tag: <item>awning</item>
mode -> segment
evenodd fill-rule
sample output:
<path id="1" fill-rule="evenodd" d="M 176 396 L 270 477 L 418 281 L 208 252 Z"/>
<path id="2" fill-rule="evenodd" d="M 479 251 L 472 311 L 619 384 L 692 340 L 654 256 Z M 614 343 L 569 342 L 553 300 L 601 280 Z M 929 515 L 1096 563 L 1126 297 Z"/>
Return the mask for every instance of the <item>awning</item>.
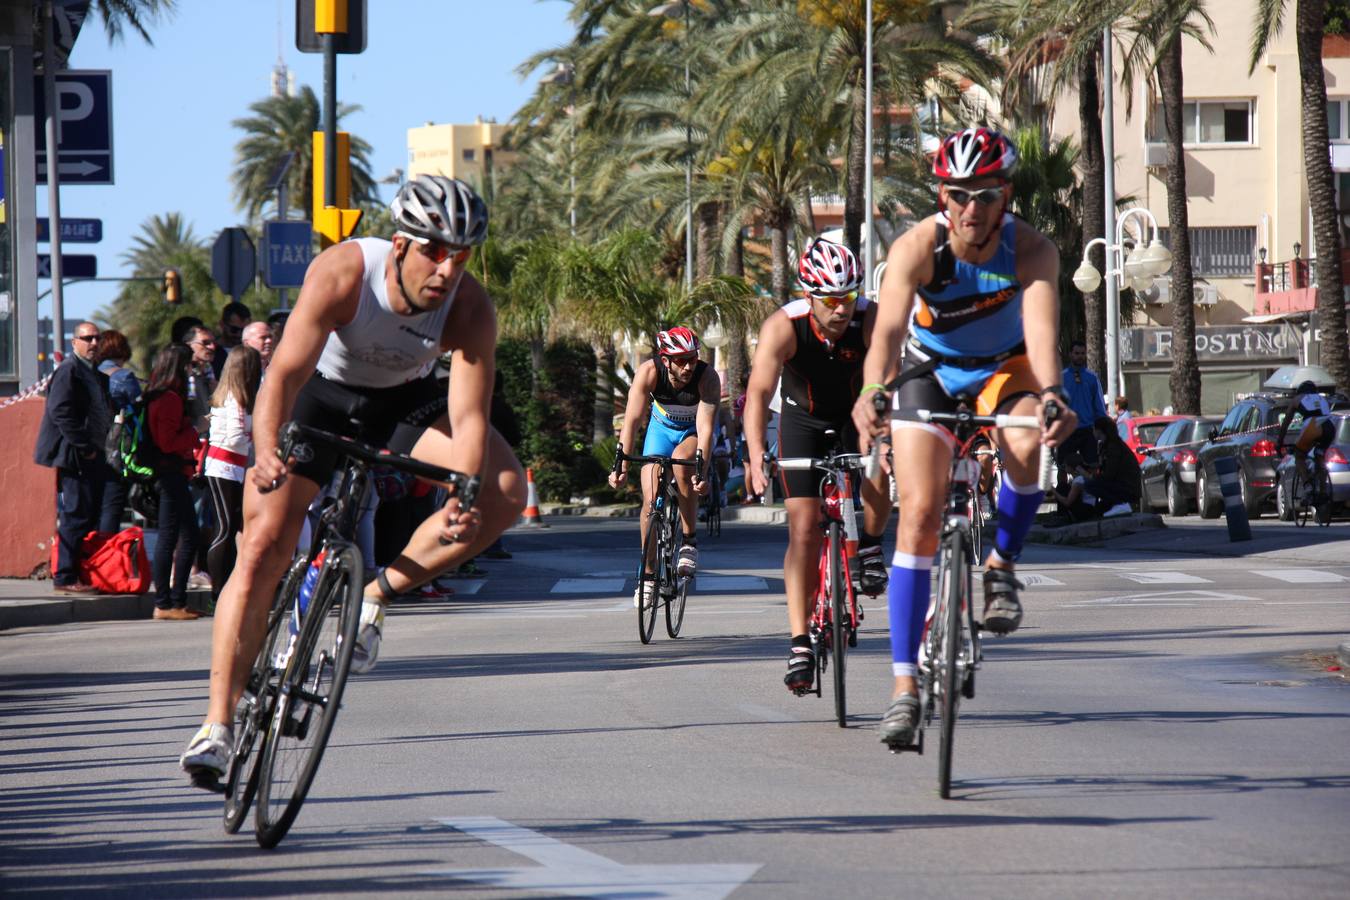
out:
<path id="1" fill-rule="evenodd" d="M 1244 317 L 1241 321 L 1245 323 L 1258 324 L 1263 324 L 1280 321 L 1300 321 L 1306 319 L 1311 311 L 1297 311 L 1263 314 L 1257 314 Z"/>

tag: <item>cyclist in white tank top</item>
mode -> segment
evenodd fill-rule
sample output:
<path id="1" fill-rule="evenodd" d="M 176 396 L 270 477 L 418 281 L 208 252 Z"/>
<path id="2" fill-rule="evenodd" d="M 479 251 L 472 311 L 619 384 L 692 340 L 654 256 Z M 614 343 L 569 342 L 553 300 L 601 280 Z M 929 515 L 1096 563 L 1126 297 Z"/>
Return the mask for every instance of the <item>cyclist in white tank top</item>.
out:
<path id="1" fill-rule="evenodd" d="M 233 742 L 230 723 L 245 680 L 261 644 L 272 597 L 291 560 L 307 508 L 331 473 L 334 459 L 320 466 L 320 454 L 302 464 L 276 457 L 279 428 L 290 418 L 384 448 L 394 428 L 405 421 L 426 427 L 411 453 L 417 458 L 483 479 L 476 507 L 464 511 L 455 497 L 417 529 L 401 555 L 366 588 L 352 671 L 368 671 L 376 660 L 387 602 L 475 556 L 516 520 L 525 503 L 524 474 L 507 444 L 488 424 L 497 334 L 495 310 L 482 285 L 466 270 L 472 249 L 486 238 L 487 207 L 467 184 L 440 176 L 421 175 L 401 187 L 390 208 L 396 232 L 392 240 L 362 239 L 331 246 L 313 260 L 255 403 L 252 423 L 257 460 L 245 479 L 245 514 L 237 561 L 216 605 L 208 712 L 179 763 L 196 778 L 226 771 Z M 426 374 L 437 356 L 450 351 L 454 375 L 440 406 L 426 393 L 436 382 Z"/>

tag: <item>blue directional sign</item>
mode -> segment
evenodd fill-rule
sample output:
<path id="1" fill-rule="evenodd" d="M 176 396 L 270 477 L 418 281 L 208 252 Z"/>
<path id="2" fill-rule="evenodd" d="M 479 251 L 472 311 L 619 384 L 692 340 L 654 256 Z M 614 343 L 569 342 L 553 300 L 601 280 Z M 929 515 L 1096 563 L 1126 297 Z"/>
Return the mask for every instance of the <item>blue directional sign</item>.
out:
<path id="1" fill-rule="evenodd" d="M 61 223 L 61 241 L 76 243 L 97 243 L 102 241 L 102 221 L 98 219 L 76 218 L 62 218 Z M 37 217 L 37 242 L 46 242 L 50 241 L 50 220 L 46 217 Z"/>
<path id="2" fill-rule="evenodd" d="M 112 111 L 111 71 L 106 70 L 70 70 L 54 73 L 57 105 L 58 160 L 60 180 L 64 184 L 113 184 Z M 35 127 L 38 184 L 47 182 L 45 119 L 45 99 L 41 77 L 35 80 Z"/>
<path id="3" fill-rule="evenodd" d="M 265 285 L 274 288 L 300 287 L 313 255 L 313 236 L 312 223 L 305 221 L 272 221 L 265 224 L 263 256 L 263 273 Z"/>
<path id="4" fill-rule="evenodd" d="M 93 255 L 75 255 L 61 254 L 63 279 L 86 278 L 97 278 L 97 257 Z M 37 278 L 51 279 L 51 254 L 38 254 L 37 267 Z"/>

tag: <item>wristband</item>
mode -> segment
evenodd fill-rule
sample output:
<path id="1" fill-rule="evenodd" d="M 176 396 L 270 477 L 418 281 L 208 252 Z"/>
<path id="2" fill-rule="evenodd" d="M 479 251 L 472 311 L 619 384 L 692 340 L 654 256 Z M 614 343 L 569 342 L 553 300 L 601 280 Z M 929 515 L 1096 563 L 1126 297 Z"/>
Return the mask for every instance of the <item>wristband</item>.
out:
<path id="1" fill-rule="evenodd" d="M 1070 399 L 1062 385 L 1053 385 L 1042 389 L 1039 393 L 1039 397 L 1043 397 L 1047 394 L 1053 394 L 1055 397 L 1066 405 L 1069 405 Z"/>
<path id="2" fill-rule="evenodd" d="M 870 383 L 863 386 L 859 395 L 860 398 L 866 395 L 869 391 L 876 390 L 885 391 L 886 389 L 885 385 L 880 383 Z"/>

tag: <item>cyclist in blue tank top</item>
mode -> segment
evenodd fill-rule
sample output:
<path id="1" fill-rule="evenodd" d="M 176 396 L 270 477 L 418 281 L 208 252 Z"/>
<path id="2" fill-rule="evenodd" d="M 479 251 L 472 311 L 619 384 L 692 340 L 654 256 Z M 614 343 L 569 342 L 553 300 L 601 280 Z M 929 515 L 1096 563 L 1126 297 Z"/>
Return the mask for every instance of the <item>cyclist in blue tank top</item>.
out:
<path id="1" fill-rule="evenodd" d="M 700 449 L 705 461 L 711 461 L 715 414 L 720 400 L 720 379 L 714 369 L 698 359 L 699 340 L 690 328 L 679 326 L 657 333 L 657 356 L 638 366 L 629 393 L 620 443 L 629 454 L 639 425 L 651 410 L 641 455 L 692 459 Z M 697 569 L 696 498 L 708 491 L 704 473 L 692 473 L 688 467 L 673 468 L 684 540 L 677 556 L 677 574 L 682 578 L 692 577 Z M 657 466 L 646 465 L 641 480 L 645 508 L 649 506 L 656 491 Z M 608 476 L 610 485 L 617 488 L 627 479 L 627 463 L 619 471 Z M 640 516 L 640 547 L 649 527 L 648 516 Z M 634 592 L 634 604 L 641 602 L 641 585 Z"/>
<path id="2" fill-rule="evenodd" d="M 1045 415 L 1047 408 L 1058 407 L 1059 416 L 1042 434 L 1014 429 L 994 433 L 1007 475 L 998 495 L 998 525 L 994 545 L 985 563 L 983 629 L 1005 635 L 1018 627 L 1022 615 L 1013 568 L 1043 495 L 1036 482 L 1040 443 L 1053 446 L 1073 432 L 1075 421 L 1059 382 L 1057 248 L 1030 225 L 1006 213 L 1017 154 L 1010 141 L 996 131 L 975 127 L 946 137 L 933 160 L 940 210 L 895 241 L 889 251 L 872 340 L 864 365 L 863 388 L 853 410 L 863 452 L 878 435 L 891 430 L 900 516 L 889 589 L 894 688 L 879 730 L 883 743 L 911 744 L 919 710 L 915 665 L 928 605 L 932 561 L 937 548 L 955 441 L 948 429 L 919 420 L 916 410 L 951 411 L 963 397 L 977 414 Z M 875 412 L 873 393 L 892 389 L 890 423 Z"/>

